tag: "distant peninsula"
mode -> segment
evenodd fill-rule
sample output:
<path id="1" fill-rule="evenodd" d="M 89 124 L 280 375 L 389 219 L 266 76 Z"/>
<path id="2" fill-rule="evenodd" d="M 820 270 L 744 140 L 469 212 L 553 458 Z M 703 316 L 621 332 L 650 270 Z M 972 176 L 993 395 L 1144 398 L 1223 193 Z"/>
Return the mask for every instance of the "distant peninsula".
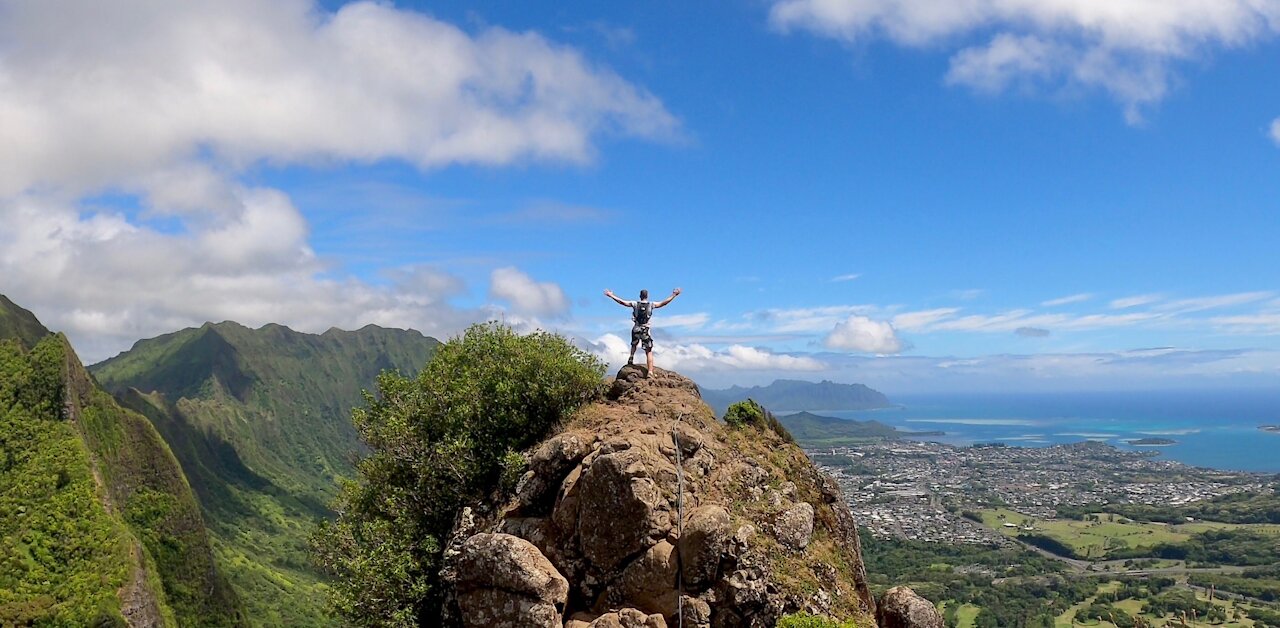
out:
<path id="1" fill-rule="evenodd" d="M 893 405 L 883 393 L 861 384 L 842 384 L 829 381 L 813 382 L 794 380 L 777 380 L 767 386 L 744 387 L 736 386 L 726 389 L 701 389 L 702 398 L 720 415 L 733 403 L 751 398 L 775 413 L 806 411 L 843 411 L 887 408 Z"/>
<path id="2" fill-rule="evenodd" d="M 1142 438 L 1138 439 L 1128 439 L 1125 442 L 1133 446 L 1167 446 L 1177 444 L 1176 440 L 1165 438 Z"/>
<path id="3" fill-rule="evenodd" d="M 942 436 L 946 434 L 940 431 L 912 432 L 901 431 L 892 426 L 874 420 L 862 421 L 823 416 L 807 412 L 792 413 L 777 418 L 802 447 L 809 448 L 853 445 L 872 440 L 893 440 L 912 437 Z"/>
<path id="4" fill-rule="evenodd" d="M 1280 434 L 1280 425 L 1263 425 L 1258 428 L 1264 432 L 1275 433 Z"/>

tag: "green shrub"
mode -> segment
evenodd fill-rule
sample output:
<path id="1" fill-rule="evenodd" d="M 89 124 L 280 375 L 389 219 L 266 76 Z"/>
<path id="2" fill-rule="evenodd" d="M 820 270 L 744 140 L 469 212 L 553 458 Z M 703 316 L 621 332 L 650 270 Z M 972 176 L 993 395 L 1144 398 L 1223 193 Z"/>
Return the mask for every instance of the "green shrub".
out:
<path id="1" fill-rule="evenodd" d="M 738 429 L 749 426 L 759 429 L 771 429 L 786 441 L 791 443 L 795 442 L 794 438 L 778 420 L 774 415 L 752 399 L 747 400 L 730 405 L 723 418 L 726 424 L 733 428 Z"/>
<path id="2" fill-rule="evenodd" d="M 765 421 L 765 411 L 763 407 L 752 399 L 735 403 L 729 406 L 723 418 L 726 424 L 734 428 L 742 428 L 747 426 L 762 427 Z"/>
<path id="3" fill-rule="evenodd" d="M 504 455 L 501 464 L 501 474 L 499 483 L 500 489 L 506 493 L 514 491 L 520 479 L 528 467 L 528 462 L 523 454 L 519 452 L 512 451 Z"/>
<path id="4" fill-rule="evenodd" d="M 414 380 L 389 371 L 378 378 L 378 395 L 364 394 L 367 407 L 353 412 L 353 422 L 372 453 L 358 464 L 358 480 L 345 484 L 335 504 L 338 520 L 320 525 L 311 542 L 317 564 L 335 578 L 330 595 L 334 608 L 352 624 L 387 626 L 431 625 L 438 622 L 441 601 L 437 583 L 443 544 L 460 509 L 490 493 L 511 466 L 510 452 L 524 451 L 545 437 L 561 420 L 601 392 L 603 364 L 558 335 L 542 332 L 521 336 L 505 326 L 478 324 L 445 344 Z"/>
<path id="5" fill-rule="evenodd" d="M 801 612 L 783 616 L 776 624 L 777 628 L 857 628 L 856 624 L 852 621 L 841 622 L 824 617 Z"/>

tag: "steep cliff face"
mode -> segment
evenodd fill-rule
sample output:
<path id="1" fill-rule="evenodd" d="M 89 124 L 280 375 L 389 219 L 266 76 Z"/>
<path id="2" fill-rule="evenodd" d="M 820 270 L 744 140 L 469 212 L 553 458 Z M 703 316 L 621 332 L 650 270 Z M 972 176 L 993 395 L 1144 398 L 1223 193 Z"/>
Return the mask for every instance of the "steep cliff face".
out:
<path id="1" fill-rule="evenodd" d="M 140 542 L 131 550 L 139 565 L 123 593 L 125 616 L 131 626 L 162 625 L 160 602 L 145 593 L 147 581 L 159 581 L 180 625 L 243 626 L 239 601 L 215 564 L 211 543 L 194 495 L 179 464 L 160 434 L 143 416 L 120 407 L 110 395 L 96 385 L 66 340 L 60 336 L 65 351 L 63 407 L 64 418 L 75 424 L 92 456 L 95 477 L 103 487 L 108 508 L 117 511 Z"/>
<path id="2" fill-rule="evenodd" d="M 168 447 L 145 418 L 122 408 L 92 380 L 63 335 L 45 335 L 26 350 L 27 339 L 0 336 L 0 625 L 201 626 L 232 626 L 242 624 L 237 600 L 214 566 L 212 551 L 195 499 Z"/>
<path id="3" fill-rule="evenodd" d="M 666 626 L 772 626 L 785 614 L 804 611 L 874 626 L 875 604 L 868 589 L 855 524 L 834 483 L 817 471 L 800 449 L 766 427 L 731 428 L 718 421 L 691 380 L 661 369 L 645 380 L 639 369 L 625 368 L 612 384 L 606 399 L 581 409 L 561 430 L 528 453 L 527 468 L 516 485 L 460 518 L 448 550 L 444 576 L 454 590 L 446 622 L 468 626 Z"/>

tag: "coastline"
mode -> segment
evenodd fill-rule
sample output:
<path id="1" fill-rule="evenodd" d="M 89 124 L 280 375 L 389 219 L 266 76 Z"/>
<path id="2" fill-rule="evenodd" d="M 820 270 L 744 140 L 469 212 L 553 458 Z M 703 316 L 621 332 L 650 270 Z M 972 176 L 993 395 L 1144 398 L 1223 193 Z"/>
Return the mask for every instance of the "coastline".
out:
<path id="1" fill-rule="evenodd" d="M 1011 446 L 1036 448 L 1091 440 L 1102 441 L 1125 450 L 1142 452 L 1197 467 L 1237 472 L 1280 473 L 1280 459 L 1275 454 L 1276 439 L 1255 436 L 1261 430 L 1280 436 L 1280 431 L 1263 430 L 1268 426 L 1280 427 L 1276 420 L 1280 406 L 1273 397 L 1243 397 L 1234 394 L 1206 395 L 1092 394 L 1041 395 L 930 395 L 895 399 L 895 407 L 872 410 L 852 410 L 829 412 L 830 416 L 859 420 L 874 419 L 897 428 L 907 440 L 936 441 L 963 447 L 977 443 L 1003 442 Z M 1130 443 L 1145 438 L 1163 438 L 1178 441 L 1170 444 Z M 945 436 L 921 436 L 908 433 L 945 429 Z"/>

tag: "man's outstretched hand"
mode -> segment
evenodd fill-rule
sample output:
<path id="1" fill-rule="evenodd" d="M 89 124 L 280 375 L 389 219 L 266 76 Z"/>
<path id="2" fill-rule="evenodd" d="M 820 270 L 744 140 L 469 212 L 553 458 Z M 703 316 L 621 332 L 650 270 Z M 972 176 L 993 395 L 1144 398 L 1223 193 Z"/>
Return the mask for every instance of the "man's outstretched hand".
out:
<path id="1" fill-rule="evenodd" d="M 673 296 L 677 296 L 681 294 L 682 290 L 679 288 L 675 288 L 673 291 Z"/>
<path id="2" fill-rule="evenodd" d="M 613 297 L 614 295 L 610 289 L 605 289 L 604 291 L 604 295 L 608 297 Z"/>

